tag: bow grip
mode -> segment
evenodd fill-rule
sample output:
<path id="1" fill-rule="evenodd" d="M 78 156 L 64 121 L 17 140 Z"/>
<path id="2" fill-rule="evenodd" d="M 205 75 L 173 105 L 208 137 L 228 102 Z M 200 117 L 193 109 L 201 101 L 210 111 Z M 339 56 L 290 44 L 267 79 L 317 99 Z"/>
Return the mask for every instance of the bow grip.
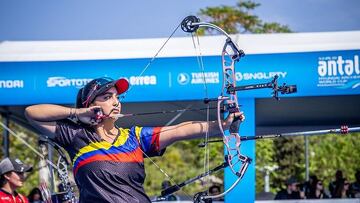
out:
<path id="1" fill-rule="evenodd" d="M 241 121 L 240 117 L 235 116 L 234 119 L 231 124 L 229 130 L 230 134 L 238 134 L 239 132 Z"/>

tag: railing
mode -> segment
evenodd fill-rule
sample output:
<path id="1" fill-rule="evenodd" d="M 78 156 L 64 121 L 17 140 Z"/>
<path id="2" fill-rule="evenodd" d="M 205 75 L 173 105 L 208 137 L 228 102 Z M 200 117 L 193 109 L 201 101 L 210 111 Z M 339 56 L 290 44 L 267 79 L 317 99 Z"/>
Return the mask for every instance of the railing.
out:
<path id="1" fill-rule="evenodd" d="M 315 199 L 297 200 L 265 200 L 255 201 L 255 203 L 360 203 L 360 199 L 358 198 L 356 199 Z"/>

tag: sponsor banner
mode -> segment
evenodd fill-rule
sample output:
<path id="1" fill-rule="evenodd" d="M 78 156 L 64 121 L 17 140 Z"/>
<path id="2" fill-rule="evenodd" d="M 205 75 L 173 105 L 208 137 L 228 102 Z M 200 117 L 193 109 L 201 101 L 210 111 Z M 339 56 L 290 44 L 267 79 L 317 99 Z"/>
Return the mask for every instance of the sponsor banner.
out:
<path id="1" fill-rule="evenodd" d="M 54 76 L 56 77 L 48 77 L 47 81 L 46 82 L 48 88 L 59 87 L 75 87 L 80 88 L 87 84 L 88 82 L 92 80 L 92 78 L 69 78 L 58 76 Z"/>
<path id="2" fill-rule="evenodd" d="M 345 58 L 341 55 L 332 55 L 319 57 L 318 64 L 318 82 L 317 86 L 321 88 L 322 87 L 333 87 L 341 89 L 354 89 L 360 87 L 360 76 L 359 59 L 359 55 L 355 54 Z"/>
<path id="3" fill-rule="evenodd" d="M 185 85 L 190 84 L 194 85 L 195 84 L 219 84 L 220 82 L 219 75 L 221 74 L 218 72 L 191 72 L 190 74 L 183 72 L 178 74 L 177 80 L 180 85 Z"/>
<path id="4" fill-rule="evenodd" d="M 199 68 L 196 57 L 158 58 L 145 71 L 143 70 L 150 59 L 93 60 L 74 61 L 24 62 L 0 62 L 1 71 L 0 80 L 0 105 L 23 104 L 41 103 L 46 102 L 68 104 L 74 103 L 78 90 L 94 78 L 105 76 L 115 78 L 126 78 L 131 86 L 124 100 L 128 102 L 141 101 L 195 100 L 207 97 L 217 97 L 222 91 L 223 76 L 220 56 L 205 56 L 203 60 L 203 68 Z M 235 77 L 238 86 L 245 85 L 270 82 L 275 75 L 279 75 L 278 84 L 297 85 L 298 93 L 284 96 L 307 96 L 360 94 L 360 85 L 359 50 L 349 50 L 345 51 L 333 51 L 292 53 L 247 55 L 237 63 Z M 271 97 L 271 89 L 261 89 L 250 91 L 243 91 L 238 93 L 239 97 Z"/>
<path id="5" fill-rule="evenodd" d="M 0 80 L 0 88 L 7 88 L 11 89 L 18 88 L 24 88 L 24 80 Z"/>

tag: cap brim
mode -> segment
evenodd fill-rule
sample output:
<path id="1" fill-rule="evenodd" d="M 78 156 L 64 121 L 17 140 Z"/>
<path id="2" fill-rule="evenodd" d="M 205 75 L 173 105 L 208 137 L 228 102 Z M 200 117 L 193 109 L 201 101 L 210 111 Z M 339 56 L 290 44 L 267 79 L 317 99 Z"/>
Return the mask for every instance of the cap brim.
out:
<path id="1" fill-rule="evenodd" d="M 24 170 L 24 172 L 31 172 L 33 169 L 33 167 L 31 166 L 26 166 Z"/>
<path id="2" fill-rule="evenodd" d="M 116 89 L 118 94 L 121 94 L 127 91 L 129 87 L 129 82 L 125 79 L 121 78 L 123 79 L 120 79 L 116 81 L 114 86 L 115 86 Z"/>

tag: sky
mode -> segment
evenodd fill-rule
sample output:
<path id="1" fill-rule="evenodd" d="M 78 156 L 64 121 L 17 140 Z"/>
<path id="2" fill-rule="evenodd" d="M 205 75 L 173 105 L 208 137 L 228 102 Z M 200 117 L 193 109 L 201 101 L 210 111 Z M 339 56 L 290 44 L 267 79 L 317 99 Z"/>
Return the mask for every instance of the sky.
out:
<path id="1" fill-rule="evenodd" d="M 112 0 L 59 0 L 55 1 L 43 0 L 0 0 L 0 41 L 37 40 L 88 40 L 111 39 L 152 38 L 168 37 L 181 20 L 188 15 L 197 15 L 202 8 L 224 5 L 235 6 L 238 0 L 135 0 L 130 1 Z M 315 32 L 360 30 L 360 0 L 255 0 L 260 6 L 252 12 L 257 15 L 265 22 L 277 22 L 289 26 L 294 32 Z M 184 34 L 179 31 L 174 36 L 180 36 Z"/>

